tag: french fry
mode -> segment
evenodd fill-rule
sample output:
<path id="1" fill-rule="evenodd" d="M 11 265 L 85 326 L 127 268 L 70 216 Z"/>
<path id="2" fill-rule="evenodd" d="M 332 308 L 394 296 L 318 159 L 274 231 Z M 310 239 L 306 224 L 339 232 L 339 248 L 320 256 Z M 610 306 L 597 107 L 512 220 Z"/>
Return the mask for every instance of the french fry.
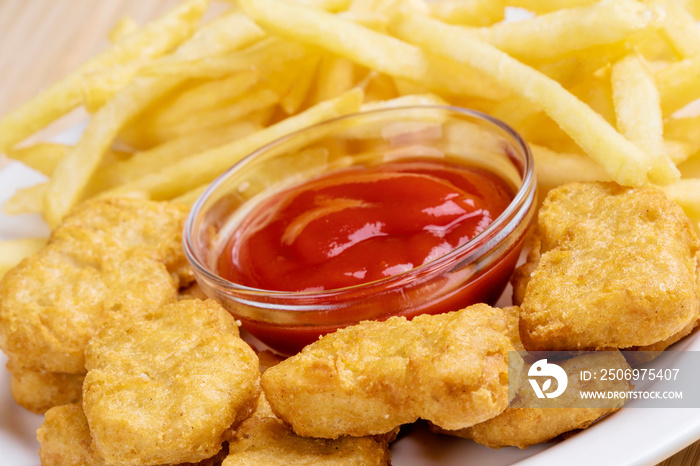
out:
<path id="1" fill-rule="evenodd" d="M 298 68 L 298 73 L 295 79 L 294 84 L 290 91 L 283 96 L 280 102 L 282 109 L 289 115 L 296 113 L 302 106 L 307 97 L 310 92 L 320 61 L 320 57 L 316 54 L 310 54 L 304 58 Z"/>
<path id="2" fill-rule="evenodd" d="M 666 120 L 664 127 L 664 134 L 669 140 L 680 142 L 684 147 L 684 152 L 685 158 L 691 157 L 700 152 L 700 131 L 697 130 L 700 128 L 700 115 L 680 118 L 670 118 Z"/>
<path id="3" fill-rule="evenodd" d="M 276 124 L 235 142 L 187 158 L 156 173 L 150 174 L 136 181 L 107 192 L 105 195 L 118 195 L 133 192 L 142 192 L 156 200 L 171 199 L 211 181 L 242 158 L 262 146 L 280 137 L 302 128 L 330 118 L 357 111 L 361 103 L 363 95 L 359 89 L 354 89 L 339 97 L 319 104 L 297 115 L 288 118 Z"/>
<path id="4" fill-rule="evenodd" d="M 359 109 L 364 112 L 383 109 L 403 107 L 437 105 L 447 105 L 447 102 L 438 96 L 433 94 L 415 94 L 413 95 L 408 95 L 386 100 L 363 103 Z"/>
<path id="5" fill-rule="evenodd" d="M 345 58 L 332 56 L 326 56 L 321 61 L 316 80 L 316 89 L 314 97 L 314 103 L 319 103 L 325 100 L 336 97 L 353 87 L 354 81 L 354 64 L 349 60 Z"/>
<path id="6" fill-rule="evenodd" d="M 91 114 L 96 112 L 118 92 L 125 87 L 131 82 L 141 66 L 147 62 L 137 61 L 115 67 L 98 70 L 93 72 L 87 73 L 82 77 L 81 86 L 83 96 L 82 98 L 85 109 Z"/>
<path id="7" fill-rule="evenodd" d="M 61 144 L 43 142 L 17 149 L 12 149 L 7 152 L 7 157 L 21 162 L 27 166 L 47 176 L 51 175 L 60 161 L 66 154 L 69 150 L 69 146 Z"/>
<path id="8" fill-rule="evenodd" d="M 340 11 L 345 10 L 350 6 L 352 0 L 288 0 L 293 3 L 301 5 L 306 7 L 319 9 L 331 12 L 336 12 Z"/>
<path id="9" fill-rule="evenodd" d="M 160 144 L 172 139 L 232 124 L 254 111 L 269 107 L 279 102 L 279 94 L 269 89 L 259 87 L 243 95 L 239 98 L 220 107 L 193 113 L 187 116 L 174 120 L 169 123 L 161 122 L 149 128 L 150 135 Z"/>
<path id="10" fill-rule="evenodd" d="M 270 38 L 261 41 L 247 48 L 222 56 L 196 58 L 192 59 L 173 59 L 157 62 L 151 65 L 140 67 L 139 76 L 164 78 L 177 76 L 189 79 L 196 78 L 220 78 L 229 76 L 234 73 L 248 70 L 271 63 L 291 61 L 303 58 L 308 50 L 301 44 Z"/>
<path id="11" fill-rule="evenodd" d="M 661 27 L 662 33 L 678 56 L 682 58 L 689 58 L 700 53 L 700 28 L 698 28 L 697 20 L 679 3 L 675 1 L 664 1 L 663 5 L 665 13 Z"/>
<path id="12" fill-rule="evenodd" d="M 0 279 L 11 269 L 15 267 L 21 260 L 37 251 L 45 245 L 47 240 L 42 238 L 25 238 L 20 239 L 0 241 Z"/>
<path id="13" fill-rule="evenodd" d="M 263 128 L 258 125 L 247 120 L 222 127 L 192 134 L 183 137 L 170 140 L 151 149 L 135 153 L 126 160 L 113 162 L 100 167 L 91 180 L 86 191 L 86 197 L 93 196 L 103 191 L 134 181 L 151 173 L 156 172 L 166 166 L 174 164 L 187 157 L 231 142 L 247 136 Z"/>
<path id="14" fill-rule="evenodd" d="M 504 19 L 505 11 L 505 2 L 502 0 L 442 0 L 442 1 L 430 3 L 430 14 L 434 17 L 450 24 L 469 26 L 489 26 Z"/>
<path id="15" fill-rule="evenodd" d="M 651 158 L 665 158 L 663 162 L 657 162 L 655 166 L 667 167 L 669 172 L 661 173 L 650 171 L 650 178 L 653 183 L 666 184 L 679 178 L 680 174 L 666 153 L 663 135 L 663 121 L 659 97 L 653 77 L 647 70 L 640 58 L 635 55 L 630 55 L 612 66 L 612 79 L 613 97 L 617 119 L 617 129 L 629 140 L 647 153 Z"/>
<path id="16" fill-rule="evenodd" d="M 0 153 L 4 152 L 19 142 L 75 108 L 81 103 L 82 97 L 81 82 L 84 75 L 99 69 L 114 66 L 127 61 L 142 58 L 160 56 L 170 51 L 194 34 L 197 23 L 202 16 L 208 4 L 208 0 L 185 0 L 164 16 L 141 28 L 136 33 L 125 36 L 124 39 L 90 60 L 73 72 L 12 112 L 0 119 Z"/>
<path id="17" fill-rule="evenodd" d="M 576 51 L 546 62 L 533 64 L 533 66 L 546 75 L 558 82 L 565 88 L 570 89 L 584 83 L 603 68 L 627 55 L 629 51 L 629 44 L 627 40 L 613 44 L 599 45 Z"/>
<path id="18" fill-rule="evenodd" d="M 254 86 L 259 81 L 259 73 L 255 70 L 241 72 L 220 80 L 208 81 L 184 91 L 177 96 L 159 113 L 164 123 L 172 123 L 185 116 L 196 112 L 208 110 L 221 106 L 230 100 L 239 96 Z"/>
<path id="19" fill-rule="evenodd" d="M 488 28 L 471 29 L 477 38 L 484 40 L 513 56 L 526 60 L 556 58 L 571 52 L 598 45 L 615 43 L 648 26 L 654 18 L 653 12 L 635 0 L 602 0 L 594 5 L 566 9 L 520 21 L 498 23 Z"/>
<path id="20" fill-rule="evenodd" d="M 270 0 L 240 0 L 240 6 L 263 28 L 283 37 L 318 47 L 349 59 L 357 64 L 397 77 L 418 82 L 437 92 L 475 96 L 486 98 L 498 99 L 505 96 L 505 92 L 491 81 L 469 67 L 427 55 L 418 48 L 328 13 Z"/>
<path id="21" fill-rule="evenodd" d="M 210 183 L 206 183 L 196 188 L 190 190 L 172 199 L 171 201 L 177 203 L 188 205 L 193 205 L 201 195 L 209 186 Z"/>
<path id="22" fill-rule="evenodd" d="M 548 190 L 567 183 L 572 182 L 607 181 L 609 177 L 602 169 L 602 168 L 588 157 L 582 154 L 557 152 L 545 147 L 539 145 L 531 144 L 530 145 L 535 162 L 535 172 L 538 184 L 544 196 Z"/>
<path id="23" fill-rule="evenodd" d="M 700 178 L 693 178 L 691 179 L 681 179 L 673 183 L 662 188 L 668 197 L 682 207 L 688 216 L 700 221 L 700 196 L 697 194 L 700 193 Z"/>
<path id="24" fill-rule="evenodd" d="M 591 5 L 600 0 L 506 0 L 506 5 L 516 7 L 523 8 L 535 13 L 542 14 L 567 8 L 571 8 Z"/>
<path id="25" fill-rule="evenodd" d="M 199 131 L 195 126 L 187 130 L 178 126 L 184 127 L 190 122 L 197 119 L 199 114 L 223 107 L 251 89 L 259 79 L 259 74 L 252 70 L 238 73 L 231 77 L 215 81 L 209 81 L 187 88 L 183 91 L 175 94 L 140 113 L 133 122 L 120 132 L 120 138 L 133 147 L 142 148 L 150 148 L 166 142 L 170 138 L 180 135 Z M 201 126 L 206 129 L 206 124 Z"/>
<path id="26" fill-rule="evenodd" d="M 624 185 L 641 186 L 648 181 L 647 175 L 652 164 L 649 156 L 628 141 L 598 114 L 563 88 L 557 83 L 536 70 L 521 63 L 491 45 L 472 38 L 470 34 L 457 27 L 447 25 L 436 20 L 412 14 L 399 16 L 392 29 L 398 36 L 423 46 L 436 53 L 469 65 L 481 71 L 508 89 L 532 102 L 559 124 L 566 133 L 617 182 Z M 654 170 L 662 170 L 666 167 L 655 167 Z"/>
<path id="27" fill-rule="evenodd" d="M 365 91 L 365 102 L 388 100 L 398 97 L 398 92 L 394 83 L 394 81 L 390 76 L 382 74 L 373 70 L 368 72 L 366 77 L 357 85 Z"/>
<path id="28" fill-rule="evenodd" d="M 33 186 L 17 189 L 10 198 L 3 204 L 2 209 L 3 213 L 9 215 L 15 215 L 31 213 L 41 213 L 43 208 L 43 200 L 49 183 L 41 183 Z"/>
<path id="29" fill-rule="evenodd" d="M 697 82 L 700 82 L 700 55 L 697 55 L 692 58 L 683 60 L 672 64 L 665 68 L 655 73 L 656 84 L 660 95 L 661 103 L 664 116 L 669 116 L 686 105 L 700 97 L 700 87 Z"/>

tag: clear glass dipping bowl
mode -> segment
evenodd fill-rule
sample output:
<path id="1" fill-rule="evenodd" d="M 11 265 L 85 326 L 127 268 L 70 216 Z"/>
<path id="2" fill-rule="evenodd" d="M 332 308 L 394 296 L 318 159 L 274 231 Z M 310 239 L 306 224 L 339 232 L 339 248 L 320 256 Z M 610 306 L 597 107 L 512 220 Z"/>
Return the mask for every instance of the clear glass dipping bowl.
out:
<path id="1" fill-rule="evenodd" d="M 279 353 L 292 354 L 321 335 L 363 320 L 453 311 L 478 302 L 495 303 L 502 293 L 517 262 L 526 232 L 534 217 L 536 186 L 530 150 L 518 134 L 502 122 L 479 112 L 448 106 L 416 106 L 368 111 L 333 119 L 285 136 L 250 154 L 218 178 L 195 203 L 185 227 L 184 248 L 199 284 L 208 296 L 218 301 L 242 322 L 243 328 Z M 435 260 L 405 272 L 365 284 L 323 291 L 292 292 L 257 289 L 228 281 L 218 274 L 218 261 L 234 227 L 257 202 L 280 190 L 327 173 L 359 165 L 371 165 L 391 160 L 416 157 L 436 157 L 489 169 L 510 183 L 516 193 L 508 208 L 484 231 L 472 240 Z"/>

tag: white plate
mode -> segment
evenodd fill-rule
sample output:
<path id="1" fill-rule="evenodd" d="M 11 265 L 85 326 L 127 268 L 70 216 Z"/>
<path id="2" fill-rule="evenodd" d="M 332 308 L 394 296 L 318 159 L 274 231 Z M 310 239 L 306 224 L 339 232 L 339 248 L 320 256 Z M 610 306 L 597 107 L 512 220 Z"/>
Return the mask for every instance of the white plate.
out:
<path id="1" fill-rule="evenodd" d="M 395 466 L 460 465 L 464 464 L 498 466 L 517 464 L 524 466 L 541 466 L 612 465 L 619 466 L 654 465 L 694 442 L 700 438 L 700 409 L 641 409 L 625 408 L 612 416 L 560 443 L 535 446 L 527 449 L 507 448 L 492 450 L 467 440 L 429 434 L 421 424 L 406 429 L 406 433 L 392 446 L 392 462 Z M 9 389 L 9 375 L 4 368 L 0 368 L 0 466 L 26 466 L 39 464 L 37 453 L 39 445 L 35 439 L 35 432 L 43 418 L 27 412 L 13 402 Z M 48 229 L 38 216 L 28 215 L 9 217 L 0 215 L 0 240 L 28 236 L 47 236 Z M 0 206 L 18 188 L 36 183 L 44 179 L 41 175 L 16 163 L 11 163 L 0 171 Z M 676 349 L 700 351 L 700 332 L 676 345 Z M 0 364 L 4 365 L 6 358 L 0 352 Z"/>

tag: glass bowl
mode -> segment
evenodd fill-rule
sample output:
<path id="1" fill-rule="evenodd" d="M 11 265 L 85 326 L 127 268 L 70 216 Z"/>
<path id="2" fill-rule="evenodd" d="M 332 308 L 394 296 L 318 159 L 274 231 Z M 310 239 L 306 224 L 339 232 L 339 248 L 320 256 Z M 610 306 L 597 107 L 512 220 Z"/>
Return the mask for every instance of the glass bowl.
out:
<path id="1" fill-rule="evenodd" d="M 283 354 L 293 354 L 325 333 L 369 319 L 380 320 L 395 316 L 413 317 L 420 314 L 453 311 L 478 302 L 494 304 L 502 293 L 518 260 L 526 232 L 534 217 L 536 193 L 532 156 L 528 147 L 518 134 L 502 122 L 480 112 L 449 106 L 414 106 L 367 111 L 330 120 L 285 136 L 250 154 L 218 178 L 195 203 L 187 221 L 184 234 L 184 248 L 198 282 L 205 294 L 218 301 L 242 323 L 243 328 L 274 350 Z M 475 238 L 432 261 L 404 272 L 364 284 L 329 290 L 294 292 L 252 288 L 223 279 L 218 272 L 219 259 L 233 229 L 257 203 L 274 193 L 307 180 L 350 167 L 375 165 L 383 162 L 415 157 L 432 158 L 488 169 L 510 184 L 515 195 L 507 209 Z"/>

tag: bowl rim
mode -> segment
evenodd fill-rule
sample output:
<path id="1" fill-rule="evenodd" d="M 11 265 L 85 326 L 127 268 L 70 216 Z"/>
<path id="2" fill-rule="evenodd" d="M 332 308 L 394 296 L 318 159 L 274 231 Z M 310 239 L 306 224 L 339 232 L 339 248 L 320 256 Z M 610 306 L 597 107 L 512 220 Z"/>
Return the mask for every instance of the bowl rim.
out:
<path id="1" fill-rule="evenodd" d="M 454 261 L 455 256 L 465 255 L 460 261 L 471 262 L 486 254 L 512 232 L 535 203 L 536 186 L 533 155 L 526 141 L 512 128 L 504 122 L 481 111 L 450 105 L 428 105 L 420 104 L 368 110 L 350 113 L 321 121 L 286 134 L 263 145 L 242 158 L 215 179 L 199 196 L 190 210 L 184 226 L 183 243 L 186 258 L 195 271 L 195 277 L 202 276 L 227 291 L 242 294 L 273 297 L 279 299 L 293 299 L 315 300 L 375 288 L 399 287 L 411 282 L 415 277 L 433 268 L 441 269 Z M 403 272 L 376 280 L 346 287 L 309 291 L 292 291 L 270 290 L 243 285 L 228 280 L 213 272 L 199 260 L 193 246 L 193 228 L 202 208 L 210 197 L 236 170 L 270 149 L 312 129 L 333 124 L 337 122 L 379 113 L 394 113 L 416 109 L 431 109 L 460 114 L 478 120 L 485 121 L 497 127 L 511 137 L 524 156 L 521 185 L 506 209 L 481 232 L 473 238 L 436 259 Z M 512 226 L 505 234 L 497 234 Z"/>

